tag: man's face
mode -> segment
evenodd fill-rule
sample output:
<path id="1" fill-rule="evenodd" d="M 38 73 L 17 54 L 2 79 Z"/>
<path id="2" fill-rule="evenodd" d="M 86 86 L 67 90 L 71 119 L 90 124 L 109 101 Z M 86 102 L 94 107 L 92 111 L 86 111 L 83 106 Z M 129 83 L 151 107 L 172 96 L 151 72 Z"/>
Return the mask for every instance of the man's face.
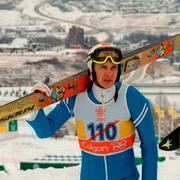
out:
<path id="1" fill-rule="evenodd" d="M 96 75 L 97 83 L 98 81 L 99 85 L 106 89 L 107 88 L 109 88 L 113 86 L 116 80 L 118 72 L 118 65 L 113 64 L 110 60 L 106 61 L 106 63 L 102 64 L 100 64 L 94 63 L 94 68 Z"/>

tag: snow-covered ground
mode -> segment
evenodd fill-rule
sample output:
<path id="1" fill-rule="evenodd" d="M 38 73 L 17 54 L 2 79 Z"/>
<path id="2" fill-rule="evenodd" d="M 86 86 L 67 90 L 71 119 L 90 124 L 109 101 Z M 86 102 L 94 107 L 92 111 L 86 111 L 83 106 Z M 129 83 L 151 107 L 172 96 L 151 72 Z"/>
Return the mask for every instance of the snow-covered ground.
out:
<path id="1" fill-rule="evenodd" d="M 33 159 L 45 156 L 46 155 L 80 155 L 80 151 L 77 140 L 76 138 L 72 138 L 67 137 L 67 136 L 61 139 L 45 139 L 41 140 L 34 137 L 26 137 L 21 135 L 21 137 L 19 137 L 0 142 L 1 152 L 0 160 L 0 164 L 4 164 L 5 167 L 8 173 L 0 172 L 0 180 L 24 180 L 22 179 L 30 180 L 38 179 L 39 180 L 47 180 L 51 179 L 56 180 L 79 180 L 80 174 L 80 165 L 74 167 L 70 167 L 61 169 L 56 169 L 52 168 L 28 170 L 24 171 L 19 169 L 19 163 L 23 161 L 25 162 L 27 161 L 31 162 Z M 179 180 L 180 175 L 179 166 L 180 160 L 180 156 L 178 156 L 173 152 L 167 152 L 159 151 L 159 156 L 165 156 L 166 160 L 162 162 L 159 162 L 158 169 L 158 180 L 167 180 L 171 179 L 175 180 Z M 140 157 L 139 143 L 135 143 L 135 150 L 136 156 Z M 138 169 L 141 175 L 141 165 L 138 165 Z"/>

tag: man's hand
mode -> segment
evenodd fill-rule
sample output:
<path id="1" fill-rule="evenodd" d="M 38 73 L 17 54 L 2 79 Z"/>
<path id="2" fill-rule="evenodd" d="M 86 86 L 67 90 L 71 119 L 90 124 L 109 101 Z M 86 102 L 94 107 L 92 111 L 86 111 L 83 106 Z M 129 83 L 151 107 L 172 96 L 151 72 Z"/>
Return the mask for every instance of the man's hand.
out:
<path id="1" fill-rule="evenodd" d="M 50 78 L 47 76 L 45 76 L 42 83 L 40 83 L 36 84 L 32 90 L 34 92 L 41 92 L 47 95 L 47 96 L 51 96 L 51 91 L 50 86 L 52 83 L 51 81 L 50 83 Z"/>
<path id="2" fill-rule="evenodd" d="M 43 83 L 40 83 L 36 84 L 32 90 L 34 92 L 41 92 L 47 95 L 47 96 L 51 96 L 51 90 L 48 85 L 47 85 Z"/>

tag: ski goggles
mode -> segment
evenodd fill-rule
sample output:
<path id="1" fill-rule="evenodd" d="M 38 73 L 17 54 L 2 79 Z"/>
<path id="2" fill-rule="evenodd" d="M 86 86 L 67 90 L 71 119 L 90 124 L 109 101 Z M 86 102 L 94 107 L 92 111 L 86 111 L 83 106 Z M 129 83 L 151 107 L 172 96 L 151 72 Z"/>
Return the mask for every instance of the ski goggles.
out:
<path id="1" fill-rule="evenodd" d="M 103 64 L 108 60 L 110 59 L 113 64 L 119 64 L 121 63 L 122 55 L 120 50 L 116 48 L 110 47 L 109 48 L 105 47 L 106 48 L 99 48 L 97 49 L 92 53 L 88 55 L 88 61 L 92 60 L 95 63 L 99 64 Z"/>

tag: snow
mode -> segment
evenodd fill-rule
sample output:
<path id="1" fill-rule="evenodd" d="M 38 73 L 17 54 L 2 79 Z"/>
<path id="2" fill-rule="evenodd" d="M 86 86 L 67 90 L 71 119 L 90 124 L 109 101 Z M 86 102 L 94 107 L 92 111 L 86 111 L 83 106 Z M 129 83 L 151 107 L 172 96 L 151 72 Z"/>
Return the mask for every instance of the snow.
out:
<path id="1" fill-rule="evenodd" d="M 22 136 L 16 138 L 3 141 L 0 142 L 1 149 L 0 164 L 4 164 L 6 169 L 8 173 L 0 172 L 0 179 L 3 180 L 22 180 L 20 179 L 32 180 L 36 179 L 41 180 L 48 180 L 52 178 L 55 180 L 79 180 L 80 175 L 80 171 L 81 165 L 60 169 L 51 168 L 43 169 L 36 169 L 23 171 L 24 170 L 19 170 L 19 162 L 25 162 L 27 161 L 32 162 L 32 160 L 38 157 L 42 157 L 46 155 L 80 155 L 80 151 L 77 140 L 76 138 L 66 136 L 63 138 L 55 140 L 50 138 L 46 139 L 39 139 L 35 137 L 29 137 L 20 135 Z M 158 175 L 160 180 L 167 180 L 171 179 L 176 180 L 180 177 L 179 167 L 180 157 L 173 152 L 167 152 L 159 151 L 159 156 L 165 156 L 166 160 L 162 162 L 159 162 Z M 135 152 L 138 157 L 140 156 L 139 143 L 135 143 Z M 141 174 L 141 164 L 138 169 Z"/>
<path id="2" fill-rule="evenodd" d="M 79 9 L 75 9 L 71 12 L 67 12 L 65 13 L 60 11 L 58 7 L 53 7 L 48 4 L 44 4 L 40 9 L 41 12 L 43 12 L 43 14 L 46 14 L 52 17 L 61 18 L 68 20 L 74 21 L 78 18 L 82 16 L 82 12 L 80 11 L 77 10 Z"/>
<path id="3" fill-rule="evenodd" d="M 159 174 L 160 174 L 159 176 L 160 180 L 167 180 L 171 179 L 175 180 L 179 180 L 180 176 L 179 167 L 180 163 L 180 159 L 179 157 L 175 157 L 172 153 L 172 156 L 168 157 L 168 159 L 164 162 L 162 164 L 159 169 Z"/>
<path id="4" fill-rule="evenodd" d="M 0 142 L 1 149 L 0 164 L 4 164 L 6 169 L 9 174 L 4 173 L 0 171 L 0 178 L 1 180 L 8 179 L 25 179 L 23 178 L 30 179 L 36 179 L 38 176 L 38 179 L 47 180 L 53 177 L 55 179 L 61 178 L 65 180 L 67 180 L 76 177 L 78 178 L 80 169 L 76 167 L 75 168 L 59 169 L 58 170 L 51 168 L 45 169 L 47 170 L 40 169 L 23 171 L 19 171 L 19 165 L 20 161 L 31 162 L 33 159 L 47 155 L 80 155 L 80 151 L 77 142 L 76 138 L 70 137 L 72 138 L 63 138 L 59 140 L 51 139 L 39 139 L 35 137 L 25 137 L 21 135 L 20 137 L 19 137 L 3 141 Z M 74 176 L 69 177 L 69 172 Z"/>
<path id="5" fill-rule="evenodd" d="M 40 10 L 43 14 L 47 14 L 53 17 L 59 17 L 59 18 L 63 17 L 63 21 L 64 20 L 70 21 L 69 20 L 73 21 L 77 23 L 86 22 L 86 24 L 89 24 L 95 27 L 103 29 L 117 29 L 119 30 L 123 28 L 130 28 L 128 27 L 135 28 L 143 28 L 143 30 L 148 30 L 148 32 L 150 27 L 152 31 L 153 29 L 154 28 L 163 28 L 168 27 L 170 22 L 173 21 L 178 22 L 180 21 L 180 17 L 178 13 L 172 14 L 167 14 L 163 13 L 159 14 L 151 14 L 151 16 L 148 15 L 150 14 L 138 14 L 122 15 L 118 14 L 114 15 L 111 13 L 104 12 L 96 13 L 85 13 L 78 10 L 77 12 L 77 10 L 70 12 L 62 12 L 58 9 L 55 7 L 51 7 L 50 5 L 44 4 Z M 133 20 L 136 19 L 136 21 Z"/>
<path id="6" fill-rule="evenodd" d="M 151 83 L 152 82 L 156 84 L 165 83 L 169 83 L 169 82 L 173 84 L 174 83 L 180 82 L 180 77 L 175 76 L 171 76 L 169 77 L 165 77 L 157 79 L 155 79 L 147 80 L 146 83 Z"/>
<path id="7" fill-rule="evenodd" d="M 1 28 L 3 26 L 20 25 L 18 24 L 22 23 L 22 20 L 19 12 L 15 11 L 9 11 L 1 10 L 0 13 L 1 21 L 0 19 L 0 24 Z"/>
<path id="8" fill-rule="evenodd" d="M 97 41 L 101 42 L 105 42 L 108 38 L 108 34 L 104 32 L 99 32 L 101 33 L 97 33 L 97 34 L 93 36 L 97 39 Z"/>
<path id="9" fill-rule="evenodd" d="M 174 28 L 174 31 L 178 32 L 179 29 L 180 15 L 179 13 L 168 13 L 150 14 L 152 15 L 146 14 L 130 14 L 126 15 L 122 14 L 108 12 L 104 12 L 100 11 L 100 12 L 91 13 L 83 12 L 76 7 L 72 6 L 73 11 L 68 12 L 64 12 L 57 8 L 50 5 L 51 4 L 44 3 L 44 0 L 38 0 L 40 1 L 32 0 L 23 0 L 17 7 L 17 11 L 0 11 L 1 20 L 0 21 L 0 25 L 14 26 L 17 25 L 28 25 L 30 24 L 34 26 L 39 25 L 46 24 L 49 22 L 53 22 L 57 25 L 58 20 L 54 18 L 58 18 L 61 25 L 67 29 L 73 25 L 82 26 L 88 30 L 90 28 L 87 25 L 93 26 L 95 30 L 96 28 L 103 29 L 109 29 L 118 30 L 117 34 L 126 33 L 128 28 L 128 32 L 133 31 L 138 28 L 144 31 L 156 31 L 159 29 L 164 28 L 166 29 L 167 27 Z M 34 9 L 39 4 L 39 10 L 43 15 L 38 14 Z M 174 23 L 170 26 L 171 22 Z M 166 33 L 167 29 L 163 32 Z M 44 17 L 47 15 L 48 17 Z"/>
<path id="10" fill-rule="evenodd" d="M 49 179 L 57 180 L 61 179 L 62 180 L 79 180 L 80 178 L 80 166 L 74 166 L 76 167 L 71 167 L 62 169 L 58 169 L 58 170 L 53 168 L 49 168 L 45 170 L 43 169 L 30 170 L 22 171 L 18 172 L 20 173 L 14 172 L 12 174 L 8 175 L 5 173 L 0 173 L 0 179 L 3 180 L 24 180 L 22 179 L 31 180 L 36 180 L 34 179 L 43 180 L 51 180 Z"/>
<path id="11" fill-rule="evenodd" d="M 22 13 L 27 16 L 35 18 L 40 18 L 44 19 L 44 18 L 38 15 L 34 10 L 35 6 L 42 3 L 44 0 L 38 0 L 38 2 L 35 0 L 27 0 L 29 1 L 25 0 L 22 0 L 22 1 L 18 7 L 20 10 L 21 8 Z"/>

